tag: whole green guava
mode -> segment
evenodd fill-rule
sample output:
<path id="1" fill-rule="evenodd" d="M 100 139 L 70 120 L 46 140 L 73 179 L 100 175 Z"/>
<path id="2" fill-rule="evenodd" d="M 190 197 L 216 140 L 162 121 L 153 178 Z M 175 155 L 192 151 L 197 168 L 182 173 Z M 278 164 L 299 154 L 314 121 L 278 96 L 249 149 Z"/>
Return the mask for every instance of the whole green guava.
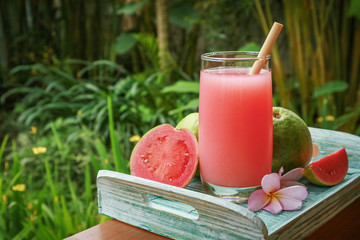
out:
<path id="1" fill-rule="evenodd" d="M 191 131 L 195 136 L 198 139 L 199 118 L 199 113 L 197 112 L 193 112 L 184 117 L 177 125 L 176 128 L 179 129 L 185 128 Z"/>
<path id="2" fill-rule="evenodd" d="M 287 109 L 280 107 L 273 107 L 273 153 L 272 172 L 278 172 L 282 165 L 285 173 L 295 168 L 301 167 L 303 168 L 307 166 L 311 160 L 313 148 L 310 132 L 306 123 L 295 113 Z"/>
<path id="3" fill-rule="evenodd" d="M 198 140 L 199 119 L 199 113 L 197 112 L 193 112 L 184 117 L 177 125 L 176 127 L 177 129 L 181 129 L 184 128 L 189 130 L 193 133 L 197 140 Z M 200 177 L 200 169 L 199 166 L 195 174 L 195 177 Z"/>

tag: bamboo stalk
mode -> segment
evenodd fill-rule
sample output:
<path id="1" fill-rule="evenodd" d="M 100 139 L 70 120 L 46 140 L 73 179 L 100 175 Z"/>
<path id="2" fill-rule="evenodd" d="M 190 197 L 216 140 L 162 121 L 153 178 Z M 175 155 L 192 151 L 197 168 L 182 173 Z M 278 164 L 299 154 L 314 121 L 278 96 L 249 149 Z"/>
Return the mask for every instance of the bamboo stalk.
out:
<path id="1" fill-rule="evenodd" d="M 309 90 L 308 85 L 309 78 L 308 73 L 308 67 L 307 61 L 303 61 L 306 59 L 306 55 L 309 51 L 309 45 L 304 44 L 306 41 L 304 35 L 305 34 L 304 29 L 307 25 L 307 21 L 301 21 L 299 16 L 303 16 L 304 12 L 301 3 L 289 3 L 288 1 L 284 1 L 285 17 L 287 26 L 287 31 L 289 42 L 289 48 L 291 59 L 291 65 L 294 69 L 296 73 L 297 79 L 299 83 L 300 101 L 301 109 L 300 107 L 302 117 L 307 123 L 311 122 L 310 113 L 310 106 L 309 102 L 310 94 L 308 94 Z M 301 22 L 303 24 L 298 24 Z"/>
<path id="2" fill-rule="evenodd" d="M 169 69 L 169 63 L 168 58 L 169 50 L 168 29 L 168 19 L 167 4 L 166 0 L 156 0 L 156 15 L 157 23 L 156 21 L 157 31 L 158 43 L 159 51 L 158 56 L 159 54 L 159 60 L 160 68 L 162 72 L 167 72 Z"/>
<path id="3" fill-rule="evenodd" d="M 347 104 L 351 106 L 352 105 L 354 105 L 356 97 L 356 90 L 360 96 L 359 87 L 359 76 L 360 56 L 360 47 L 358 43 L 360 43 L 360 25 L 358 24 L 354 32 L 353 42 L 358 44 L 354 44 L 353 55 L 352 53 L 351 62 L 350 77 L 349 92 L 347 100 Z"/>
<path id="4" fill-rule="evenodd" d="M 280 59 L 280 55 L 277 46 L 275 45 L 272 50 L 272 60 L 274 67 L 273 73 L 274 77 L 273 79 L 277 88 L 279 96 L 280 104 L 280 105 L 286 108 L 290 108 L 290 101 L 286 92 L 285 85 L 285 76 L 284 69 L 282 63 Z M 260 23 L 262 27 L 265 34 L 269 33 L 269 26 L 267 22 L 259 0 L 256 0 L 255 3 L 257 12 L 259 17 Z"/>
<path id="5" fill-rule="evenodd" d="M 318 57 L 317 61 L 319 73 L 319 79 L 321 83 L 323 86 L 326 82 L 325 69 L 324 56 L 323 51 L 321 47 L 322 39 L 322 33 L 319 24 L 317 16 L 319 15 L 316 11 L 316 6 L 314 1 L 311 1 L 311 15 L 313 22 L 313 27 L 316 45 L 315 51 Z"/>

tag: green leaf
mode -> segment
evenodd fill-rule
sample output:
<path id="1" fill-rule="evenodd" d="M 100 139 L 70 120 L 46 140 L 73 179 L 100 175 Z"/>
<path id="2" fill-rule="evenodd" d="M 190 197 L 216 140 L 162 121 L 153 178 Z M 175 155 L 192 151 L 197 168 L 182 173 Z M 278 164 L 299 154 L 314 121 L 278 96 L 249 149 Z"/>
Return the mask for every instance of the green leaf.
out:
<path id="1" fill-rule="evenodd" d="M 49 70 L 59 76 L 65 79 L 70 81 L 71 83 L 75 83 L 77 82 L 76 78 L 75 78 L 71 75 L 66 72 L 63 71 L 56 67 L 49 67 Z"/>
<path id="2" fill-rule="evenodd" d="M 61 202 L 62 214 L 62 218 L 63 224 L 65 228 L 65 229 L 68 234 L 76 232 L 76 231 L 73 226 L 74 226 L 71 215 L 68 209 L 68 207 L 65 200 L 65 196 L 63 194 L 61 197 L 60 195 Z M 87 164 L 86 166 L 88 166 Z"/>
<path id="3" fill-rule="evenodd" d="M 115 62 L 107 60 L 105 60 L 101 59 L 103 60 L 98 60 L 93 62 L 92 65 L 95 66 L 107 66 L 114 69 L 115 70 L 120 70 L 125 71 L 125 69 L 120 65 Z"/>
<path id="4" fill-rule="evenodd" d="M 246 44 L 238 49 L 238 51 L 254 51 L 259 52 L 261 48 L 261 46 L 253 42 L 250 42 Z"/>
<path id="5" fill-rule="evenodd" d="M 96 173 L 102 169 L 103 169 L 99 162 L 98 158 L 97 160 L 96 157 L 93 155 L 95 154 L 90 153 L 90 159 L 92 166 L 94 169 Z"/>
<path id="6" fill-rule="evenodd" d="M 348 122 L 359 116 L 360 116 L 360 107 L 356 107 L 358 108 L 351 109 L 353 110 L 335 119 L 334 125 L 335 129 L 339 129 L 340 127 L 344 125 Z"/>
<path id="7" fill-rule="evenodd" d="M 84 86 L 85 88 L 90 90 L 96 93 L 99 93 L 101 91 L 98 86 L 94 85 L 96 84 L 89 83 L 85 83 Z"/>
<path id="8" fill-rule="evenodd" d="M 194 8 L 190 3 L 186 3 L 181 1 L 177 4 L 174 4 L 171 8 L 169 12 L 169 22 L 179 27 L 187 29 L 191 27 L 194 24 L 198 23 L 200 20 L 200 15 L 199 11 Z"/>
<path id="9" fill-rule="evenodd" d="M 131 2 L 124 4 L 124 6 L 122 8 L 118 9 L 116 13 L 119 15 L 126 14 L 133 14 L 137 11 L 143 7 L 143 5 L 149 0 L 143 0 L 139 2 Z"/>
<path id="10" fill-rule="evenodd" d="M 15 240 L 19 240 L 26 239 L 27 236 L 29 236 L 29 233 L 34 230 L 33 224 L 34 223 L 30 222 L 28 223 L 24 226 L 22 228 L 20 232 L 18 232 L 16 236 L 11 239 Z"/>
<path id="11" fill-rule="evenodd" d="M 181 81 L 182 80 L 178 81 L 174 84 L 166 87 L 162 90 L 162 93 L 167 93 L 171 92 L 180 93 L 199 93 L 199 89 L 200 85 L 199 82 L 195 82 Z"/>
<path id="12" fill-rule="evenodd" d="M 95 119 L 95 125 L 94 129 L 97 131 L 100 131 L 100 129 L 103 124 L 102 124 L 106 118 L 107 116 L 107 110 L 105 106 L 104 108 L 100 109 L 100 110 L 97 115 Z"/>
<path id="13" fill-rule="evenodd" d="M 351 0 L 351 1 L 347 14 L 347 16 L 351 17 L 355 17 L 360 20 L 360 0 Z"/>
<path id="14" fill-rule="evenodd" d="M 348 87 L 348 83 L 344 81 L 331 81 L 333 82 L 329 82 L 322 86 L 314 90 L 313 97 L 315 99 L 323 95 L 328 94 L 332 94 L 332 93 L 345 91 Z"/>
<path id="15" fill-rule="evenodd" d="M 1 103 L 4 104 L 7 98 L 12 95 L 15 94 L 28 94 L 26 95 L 41 93 L 39 94 L 44 94 L 44 90 L 40 88 L 34 87 L 33 88 L 29 87 L 17 87 L 19 88 L 14 88 L 8 91 L 3 94 L 2 93 L 1 99 Z"/>
<path id="16" fill-rule="evenodd" d="M 0 165 L 1 167 L 3 152 L 4 154 L 5 147 L 7 143 L 8 137 L 10 137 L 6 134 L 4 138 L 3 139 L 0 150 Z"/>
<path id="17" fill-rule="evenodd" d="M 98 60 L 96 61 L 95 61 L 90 64 L 89 64 L 85 67 L 81 69 L 78 73 L 79 76 L 83 76 L 86 73 L 95 69 L 101 68 L 102 67 L 106 67 L 104 66 L 111 68 L 109 69 L 118 70 L 124 72 L 126 72 L 126 70 L 121 66 L 115 62 L 114 62 L 107 60 Z"/>
<path id="18" fill-rule="evenodd" d="M 36 228 L 35 235 L 36 233 L 37 239 L 57 239 L 59 238 L 59 234 L 57 231 L 55 234 L 54 230 L 45 225 L 39 224 L 38 225 Z"/>
<path id="19" fill-rule="evenodd" d="M 92 199 L 92 191 L 91 180 L 91 176 L 89 164 L 86 164 L 85 167 L 85 176 L 84 180 L 85 188 L 85 193 L 84 191 L 85 198 L 87 201 L 87 203 L 90 203 Z"/>
<path id="20" fill-rule="evenodd" d="M 199 106 L 199 98 L 195 98 L 197 99 L 193 99 L 189 101 L 186 105 L 180 107 L 169 112 L 170 115 L 175 114 L 182 111 L 187 110 L 194 110 L 198 108 Z"/>
<path id="21" fill-rule="evenodd" d="M 83 214 L 82 207 L 81 209 L 80 203 L 81 203 L 78 199 L 78 197 L 75 191 L 75 188 L 70 176 L 68 174 L 67 178 L 68 184 L 68 188 L 70 192 L 71 198 L 72 203 L 73 203 L 76 208 L 77 213 L 82 214 Z"/>
<path id="22" fill-rule="evenodd" d="M 35 70 L 40 72 L 45 73 L 48 71 L 42 64 L 35 64 L 31 65 L 22 65 L 14 67 L 10 72 L 10 74 L 14 75 L 15 74 L 21 71 L 26 71 Z"/>
<path id="23" fill-rule="evenodd" d="M 112 149 L 113 153 L 114 162 L 115 166 L 115 170 L 119 172 L 128 173 L 127 165 L 123 156 L 124 156 L 122 150 L 121 150 L 119 141 L 115 131 L 113 116 L 111 96 L 108 96 L 107 99 L 108 112 L 109 124 L 109 128 L 111 144 Z"/>
<path id="24" fill-rule="evenodd" d="M 122 54 L 127 52 L 132 49 L 135 45 L 137 41 L 131 34 L 127 33 L 122 33 L 116 40 L 115 47 L 117 55 L 118 54 Z"/>
<path id="25" fill-rule="evenodd" d="M 41 206 L 41 210 L 43 217 L 45 216 L 49 218 L 52 222 L 55 222 L 55 217 L 53 209 L 52 209 L 49 207 L 44 203 Z"/>
<path id="26" fill-rule="evenodd" d="M 54 184 L 52 172 L 53 172 L 50 167 L 50 165 L 48 159 L 45 159 L 44 163 L 45 165 L 45 169 L 46 179 L 51 191 L 52 196 L 54 203 L 55 201 L 55 200 L 58 196 L 57 192 L 57 188 L 55 184 Z"/>

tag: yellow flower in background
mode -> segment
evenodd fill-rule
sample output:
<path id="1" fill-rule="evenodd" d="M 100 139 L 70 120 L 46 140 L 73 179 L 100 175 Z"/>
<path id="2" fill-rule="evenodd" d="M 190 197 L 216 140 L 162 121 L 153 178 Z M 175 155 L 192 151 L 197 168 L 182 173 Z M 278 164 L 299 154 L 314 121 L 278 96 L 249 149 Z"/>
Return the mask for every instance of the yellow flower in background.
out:
<path id="1" fill-rule="evenodd" d="M 35 126 L 31 126 L 31 129 L 30 134 L 34 134 L 33 135 L 37 134 L 37 128 Z"/>
<path id="2" fill-rule="evenodd" d="M 139 135 L 135 135 L 129 138 L 130 143 L 131 142 L 138 142 L 139 141 L 141 137 Z"/>
<path id="3" fill-rule="evenodd" d="M 325 117 L 325 121 L 329 121 L 328 122 L 336 120 L 334 119 L 336 118 L 332 115 L 329 115 Z M 323 123 L 323 118 L 322 117 L 318 117 L 317 120 L 317 122 L 321 123 L 322 121 Z"/>
<path id="4" fill-rule="evenodd" d="M 77 111 L 77 115 L 80 116 L 82 115 L 82 110 L 81 109 Z"/>
<path id="5" fill-rule="evenodd" d="M 5 171 L 8 170 L 9 166 L 9 164 L 6 160 L 5 162 L 5 166 L 3 167 L 5 167 Z"/>
<path id="6" fill-rule="evenodd" d="M 32 208 L 33 210 L 33 204 L 32 203 L 28 203 L 27 206 L 27 208 L 31 210 Z"/>
<path id="7" fill-rule="evenodd" d="M 47 149 L 46 147 L 35 147 L 37 148 L 32 148 L 33 153 L 36 155 L 44 153 L 48 150 Z"/>
<path id="8" fill-rule="evenodd" d="M 5 203 L 7 203 L 7 199 L 6 195 L 2 195 L 2 201 Z"/>
<path id="9" fill-rule="evenodd" d="M 37 214 L 37 210 L 35 210 L 34 209 L 33 214 L 30 215 L 30 219 L 32 223 L 35 219 Z"/>
<path id="10" fill-rule="evenodd" d="M 104 161 L 106 165 L 109 164 L 109 160 L 107 159 L 108 158 L 104 159 Z"/>
<path id="11" fill-rule="evenodd" d="M 335 119 L 336 118 L 332 115 L 329 115 L 325 117 L 326 121 L 334 121 Z"/>
<path id="12" fill-rule="evenodd" d="M 24 184 L 18 184 L 14 186 L 13 185 L 12 190 L 15 191 L 21 192 L 25 191 L 26 187 L 26 185 Z"/>

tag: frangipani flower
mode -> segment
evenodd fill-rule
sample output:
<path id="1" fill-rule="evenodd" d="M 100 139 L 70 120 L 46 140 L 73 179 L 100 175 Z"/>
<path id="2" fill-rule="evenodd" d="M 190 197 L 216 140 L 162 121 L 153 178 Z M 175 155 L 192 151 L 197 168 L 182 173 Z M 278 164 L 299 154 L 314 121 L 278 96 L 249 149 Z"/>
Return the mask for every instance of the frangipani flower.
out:
<path id="1" fill-rule="evenodd" d="M 281 176 L 283 172 L 284 172 L 283 167 L 281 167 L 278 174 L 280 178 L 281 189 L 282 188 L 283 188 L 295 185 L 306 186 L 298 181 L 301 179 L 304 168 L 297 168 L 290 171 L 282 176 Z"/>
<path id="2" fill-rule="evenodd" d="M 302 205 L 302 201 L 308 196 L 308 193 L 306 187 L 300 183 L 296 182 L 302 177 L 298 175 L 301 173 L 303 169 L 295 169 L 282 176 L 283 168 L 281 168 L 278 174 L 274 173 L 268 174 L 264 176 L 261 183 L 262 189 L 257 190 L 253 192 L 250 196 L 248 200 L 248 209 L 251 211 L 257 211 L 263 209 L 272 213 L 277 214 L 283 210 L 287 210 L 291 211 L 300 209 Z"/>

